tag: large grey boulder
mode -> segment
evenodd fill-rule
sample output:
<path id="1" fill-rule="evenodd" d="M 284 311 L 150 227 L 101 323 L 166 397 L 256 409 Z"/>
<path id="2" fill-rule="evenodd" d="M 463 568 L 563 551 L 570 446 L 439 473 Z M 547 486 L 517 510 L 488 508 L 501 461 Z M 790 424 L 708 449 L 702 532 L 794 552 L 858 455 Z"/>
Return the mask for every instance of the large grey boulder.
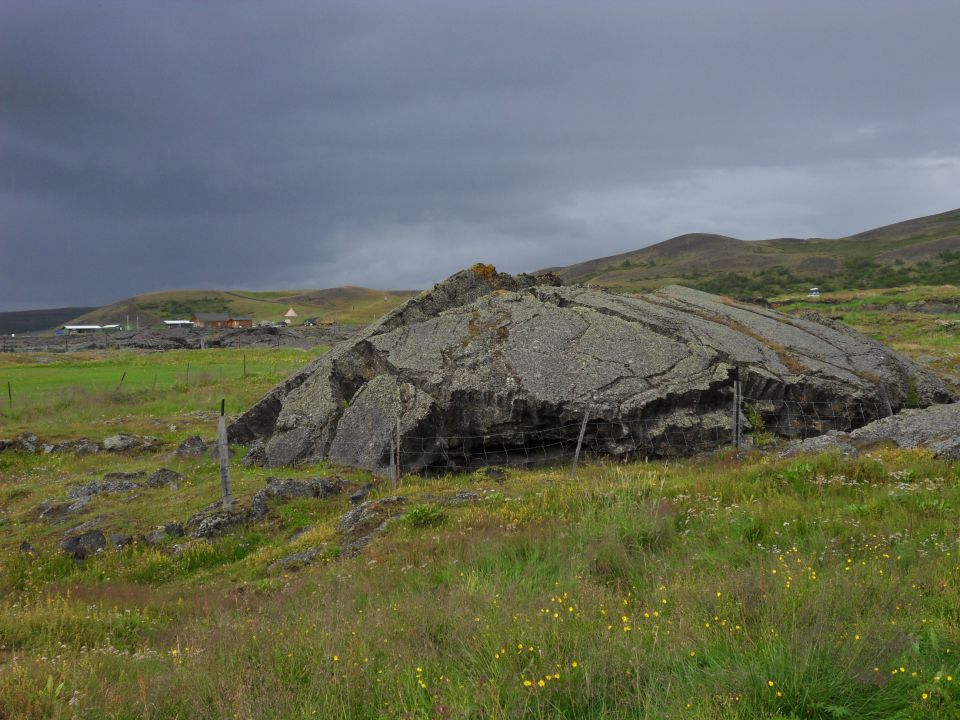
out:
<path id="1" fill-rule="evenodd" d="M 955 399 L 941 380 L 888 348 L 841 325 L 813 317 L 794 317 L 675 285 L 641 297 L 622 296 L 590 286 L 559 287 L 556 278 L 500 275 L 487 265 L 460 272 L 397 309 L 282 382 L 230 427 L 231 442 L 245 443 L 266 438 L 265 465 L 275 466 L 326 459 L 342 464 L 386 473 L 398 422 L 404 471 L 440 471 L 457 467 L 542 462 L 570 455 L 585 411 L 590 411 L 585 450 L 624 458 L 680 456 L 729 444 L 732 432 L 733 373 L 738 372 L 753 415 L 776 434 L 802 438 L 836 429 L 846 431 L 895 413 L 911 403 L 926 405 Z"/>
<path id="2" fill-rule="evenodd" d="M 781 453 L 785 457 L 801 454 L 836 450 L 845 455 L 856 455 L 862 450 L 884 445 L 888 445 L 906 449 L 925 448 L 931 451 L 935 457 L 946 460 L 960 460 L 960 403 L 945 405 L 935 405 L 919 410 L 906 410 L 896 415 L 877 420 L 850 432 L 832 432 L 822 436 L 801 441 L 793 444 Z"/>

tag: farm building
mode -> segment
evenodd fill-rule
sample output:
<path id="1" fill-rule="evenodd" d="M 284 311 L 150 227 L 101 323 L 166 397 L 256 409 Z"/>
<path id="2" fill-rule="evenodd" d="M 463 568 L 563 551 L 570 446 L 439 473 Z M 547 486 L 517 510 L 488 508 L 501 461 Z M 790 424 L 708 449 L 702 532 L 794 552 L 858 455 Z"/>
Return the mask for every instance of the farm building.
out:
<path id="1" fill-rule="evenodd" d="M 81 334 L 105 331 L 113 331 L 120 330 L 121 326 L 118 324 L 110 324 L 108 325 L 64 325 L 62 329 L 64 331 L 68 334 Z"/>
<path id="2" fill-rule="evenodd" d="M 216 329 L 225 328 L 253 328 L 253 316 L 234 316 L 224 313 L 194 313 L 191 318 L 195 327 L 202 328 L 212 328 Z"/>
<path id="3" fill-rule="evenodd" d="M 192 320 L 163 320 L 164 324 L 166 328 L 170 329 L 181 328 L 188 328 L 193 326 L 194 324 Z"/>

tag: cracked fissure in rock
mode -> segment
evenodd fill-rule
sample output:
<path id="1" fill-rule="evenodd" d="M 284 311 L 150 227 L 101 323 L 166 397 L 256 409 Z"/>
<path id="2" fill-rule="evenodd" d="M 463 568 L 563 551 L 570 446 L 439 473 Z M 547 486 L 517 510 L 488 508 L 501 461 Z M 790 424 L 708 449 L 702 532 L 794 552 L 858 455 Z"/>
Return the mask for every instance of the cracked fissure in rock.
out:
<path id="1" fill-rule="evenodd" d="M 642 297 L 621 296 L 590 286 L 561 287 L 555 277 L 514 276 L 471 267 L 399 307 L 278 385 L 230 427 L 231 443 L 266 439 L 266 464 L 276 466 L 325 459 L 385 474 L 399 417 L 402 467 L 407 472 L 434 472 L 490 464 L 534 464 L 566 459 L 575 444 L 584 412 L 589 412 L 584 451 L 622 458 L 683 456 L 729 444 L 732 436 L 732 371 L 738 369 L 744 395 L 762 416 L 765 427 L 788 437 L 810 437 L 832 429 L 849 430 L 903 409 L 911 397 L 922 405 L 955 400 L 941 380 L 883 345 L 835 323 L 792 317 L 686 288 L 672 286 Z M 812 412 L 823 402 L 830 413 Z"/>

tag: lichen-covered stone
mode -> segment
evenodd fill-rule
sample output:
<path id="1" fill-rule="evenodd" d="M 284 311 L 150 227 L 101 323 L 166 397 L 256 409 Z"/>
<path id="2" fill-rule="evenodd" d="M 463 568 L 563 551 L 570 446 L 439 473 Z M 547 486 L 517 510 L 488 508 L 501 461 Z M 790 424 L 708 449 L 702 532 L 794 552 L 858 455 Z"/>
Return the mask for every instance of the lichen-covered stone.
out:
<path id="1" fill-rule="evenodd" d="M 669 287 L 642 297 L 628 297 L 585 286 L 559 287 L 554 278 L 514 277 L 471 267 L 398 308 L 280 384 L 231 426 L 232 442 L 266 439 L 265 465 L 276 466 L 325 459 L 386 475 L 399 420 L 401 470 L 414 472 L 547 461 L 570 455 L 585 411 L 591 418 L 583 450 L 624 458 L 684 456 L 730 443 L 732 428 L 732 373 L 738 370 L 744 393 L 771 429 L 788 437 L 805 437 L 835 429 L 846 431 L 899 411 L 912 401 L 926 405 L 955 399 L 940 379 L 884 346 L 839 324 L 783 315 L 772 310 L 681 287 Z M 814 406 L 830 412 L 806 412 Z"/>

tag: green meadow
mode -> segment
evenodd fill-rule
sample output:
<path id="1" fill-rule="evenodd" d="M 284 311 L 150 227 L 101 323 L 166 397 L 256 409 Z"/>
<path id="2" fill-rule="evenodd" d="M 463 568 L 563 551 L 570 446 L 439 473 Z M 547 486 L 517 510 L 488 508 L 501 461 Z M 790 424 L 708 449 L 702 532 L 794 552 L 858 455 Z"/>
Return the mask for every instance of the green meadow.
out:
<path id="1" fill-rule="evenodd" d="M 774 454 L 724 452 L 677 462 L 621 463 L 597 460 L 582 465 L 575 478 L 566 466 L 509 470 L 503 483 L 473 471 L 436 478 L 405 476 L 397 490 L 365 473 L 321 465 L 269 470 L 242 466 L 243 447 L 231 448 L 231 472 L 237 502 L 247 503 L 271 475 L 299 478 L 340 475 L 348 486 L 340 496 L 273 504 L 267 520 L 211 540 L 168 537 L 154 547 L 140 542 L 77 562 L 61 555 L 58 545 L 66 529 L 94 519 L 106 533 L 146 534 L 165 522 L 182 521 L 219 497 L 218 465 L 211 457 L 177 458 L 171 452 L 187 434 L 214 437 L 220 397 L 233 415 L 249 406 L 276 382 L 324 351 L 247 350 L 248 375 L 243 378 L 240 352 L 220 350 L 134 355 L 0 356 L 0 381 L 15 388 L 14 408 L 0 408 L 0 438 L 26 430 L 57 439 L 133 431 L 158 437 L 160 450 L 139 454 L 0 454 L 0 718 L 411 718 L 692 718 L 701 719 L 960 718 L 960 622 L 959 467 L 918 451 L 878 448 L 856 459 L 829 454 L 783 459 Z M 406 512 L 356 557 L 345 557 L 337 527 L 352 488 L 375 481 L 370 498 L 404 495 Z M 111 471 L 152 471 L 163 465 L 184 475 L 178 485 L 101 495 L 63 521 L 40 520 L 39 506 Z M 852 315 L 853 320 L 916 355 L 946 358 L 954 347 L 922 324 L 939 318 L 891 315 L 889 326 L 873 315 Z M 317 562 L 298 573 L 270 569 L 279 558 L 318 547 Z M 477 498 L 457 505 L 442 500 L 460 490 Z M 19 552 L 25 540 L 37 554 Z"/>

